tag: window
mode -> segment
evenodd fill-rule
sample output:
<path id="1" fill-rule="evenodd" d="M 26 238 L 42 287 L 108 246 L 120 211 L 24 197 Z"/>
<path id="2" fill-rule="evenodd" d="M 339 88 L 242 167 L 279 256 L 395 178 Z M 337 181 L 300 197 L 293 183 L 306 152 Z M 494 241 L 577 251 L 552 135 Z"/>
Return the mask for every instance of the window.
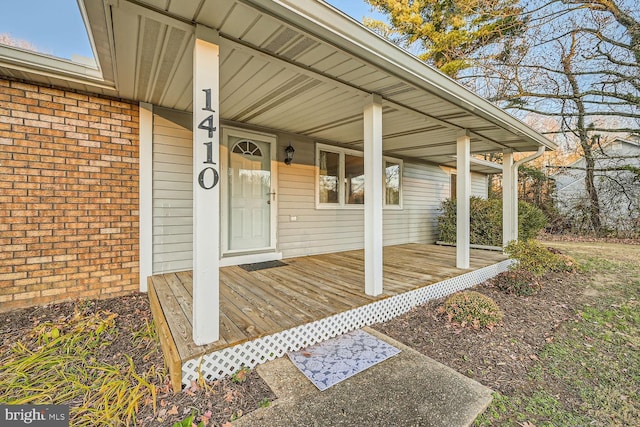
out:
<path id="1" fill-rule="evenodd" d="M 364 205 L 364 158 L 361 156 L 344 154 L 345 174 L 345 195 L 346 203 L 352 205 Z"/>
<path id="2" fill-rule="evenodd" d="M 325 151 L 319 151 L 319 203 L 324 204 L 339 204 L 339 190 L 338 186 L 339 178 L 339 161 L 340 155 L 337 153 Z"/>
<path id="3" fill-rule="evenodd" d="M 390 207 L 401 207 L 401 182 L 402 174 L 401 161 L 386 159 L 385 157 L 385 184 L 384 205 Z"/>
<path id="4" fill-rule="evenodd" d="M 362 208 L 365 202 L 364 177 L 364 160 L 362 152 L 317 143 L 316 150 L 316 164 L 318 172 L 317 185 L 317 207 L 350 208 Z M 383 190 L 384 205 L 388 208 L 402 208 L 402 160 L 384 157 Z"/>
<path id="5" fill-rule="evenodd" d="M 247 140 L 242 140 L 235 145 L 232 151 L 233 153 L 253 156 L 262 157 L 262 153 L 260 149 L 254 142 Z"/>

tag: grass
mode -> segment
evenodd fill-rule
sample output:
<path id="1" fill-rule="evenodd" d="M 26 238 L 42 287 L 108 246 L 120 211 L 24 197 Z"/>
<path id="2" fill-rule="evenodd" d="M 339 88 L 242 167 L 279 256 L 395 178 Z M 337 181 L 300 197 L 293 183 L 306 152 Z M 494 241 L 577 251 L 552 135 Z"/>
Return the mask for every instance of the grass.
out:
<path id="1" fill-rule="evenodd" d="M 132 359 L 125 355 L 126 363 L 112 365 L 97 361 L 93 355 L 97 349 L 108 344 L 117 331 L 115 325 L 116 314 L 103 310 L 92 314 L 83 314 L 79 310 L 74 315 L 58 322 L 48 322 L 37 325 L 25 338 L 7 347 L 2 348 L 0 354 L 0 404 L 68 404 L 73 401 L 70 410 L 71 425 L 78 426 L 117 425 L 131 425 L 135 423 L 137 410 L 141 404 L 155 405 L 156 391 L 151 379 L 158 375 L 153 367 L 142 373 L 137 372 Z M 138 335 L 141 340 L 154 334 L 152 325 L 148 325 Z"/>
<path id="2" fill-rule="evenodd" d="M 585 275 L 576 276 L 577 280 L 583 280 L 584 295 L 576 295 L 576 299 L 581 301 L 574 320 L 565 323 L 538 355 L 540 363 L 529 373 L 531 389 L 520 391 L 511 396 L 495 394 L 493 403 L 476 421 L 476 426 L 581 426 L 590 425 L 627 426 L 640 424 L 640 302 L 637 297 L 640 293 L 640 263 L 640 246 L 568 243 L 554 244 L 578 260 Z"/>

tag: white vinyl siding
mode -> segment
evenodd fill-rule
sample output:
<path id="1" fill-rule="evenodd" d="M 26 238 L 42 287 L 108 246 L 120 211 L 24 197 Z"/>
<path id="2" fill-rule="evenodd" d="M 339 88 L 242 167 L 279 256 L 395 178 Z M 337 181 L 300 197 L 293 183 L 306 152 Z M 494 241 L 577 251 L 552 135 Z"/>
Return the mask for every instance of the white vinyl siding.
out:
<path id="1" fill-rule="evenodd" d="M 283 153 L 290 140 L 297 152 L 292 166 L 287 166 L 279 162 L 279 185 L 278 248 L 283 254 L 283 258 L 364 248 L 364 218 L 362 210 L 332 208 L 316 208 L 315 144 L 309 140 L 294 140 L 289 136 L 279 138 L 278 153 Z M 438 166 L 415 162 L 405 159 L 403 163 L 402 194 L 402 209 L 384 209 L 384 245 L 391 245 L 415 242 L 420 243 L 433 243 L 437 237 L 437 216 L 442 200 L 449 197 L 449 172 Z M 486 176 L 481 174 L 472 174 L 472 194 L 485 198 L 487 194 L 487 183 Z"/>
<path id="2" fill-rule="evenodd" d="M 153 274 L 192 269 L 192 208 L 193 204 L 192 171 L 192 132 L 156 114 L 154 118 L 153 165 Z"/>
<path id="3" fill-rule="evenodd" d="M 364 240 L 364 216 L 362 209 L 316 209 L 315 143 L 311 140 L 282 133 L 278 138 L 277 154 L 278 158 L 278 209 L 277 250 L 283 253 L 283 258 L 363 248 Z M 154 114 L 153 180 L 153 274 L 192 269 L 192 146 L 191 131 Z M 410 243 L 433 243 L 437 237 L 436 223 L 441 201 L 449 196 L 449 171 L 438 166 L 415 162 L 405 159 L 402 166 L 402 209 L 384 209 L 384 245 Z M 472 173 L 472 194 L 487 197 L 486 176 Z M 295 149 L 295 155 L 292 166 L 284 165 L 284 149 L 290 142 Z"/>
<path id="4" fill-rule="evenodd" d="M 437 237 L 436 225 L 438 212 L 442 200 L 448 196 L 448 188 L 449 176 L 437 166 L 415 163 L 405 160 L 403 170 L 403 210 L 384 210 L 384 245 L 392 245 L 410 243 L 433 243 Z"/>
<path id="5" fill-rule="evenodd" d="M 484 199 L 488 198 L 488 180 L 486 175 L 478 173 L 473 173 L 472 171 L 471 176 L 471 196 L 479 197 Z"/>
<path id="6" fill-rule="evenodd" d="M 595 167 L 596 171 L 594 183 L 599 192 L 601 220 L 606 227 L 618 230 L 632 230 L 636 218 L 634 214 L 640 204 L 640 187 L 634 182 L 634 175 L 631 171 L 607 170 L 619 168 L 625 165 L 636 167 L 640 166 L 640 142 L 617 140 L 603 147 L 604 154 L 596 151 Z M 569 217 L 579 217 L 580 208 L 588 198 L 585 181 L 585 173 L 586 162 L 584 158 L 580 158 L 566 169 L 562 169 L 552 177 L 556 186 L 556 205 L 559 210 Z M 625 192 L 621 191 L 620 186 L 625 187 Z"/>

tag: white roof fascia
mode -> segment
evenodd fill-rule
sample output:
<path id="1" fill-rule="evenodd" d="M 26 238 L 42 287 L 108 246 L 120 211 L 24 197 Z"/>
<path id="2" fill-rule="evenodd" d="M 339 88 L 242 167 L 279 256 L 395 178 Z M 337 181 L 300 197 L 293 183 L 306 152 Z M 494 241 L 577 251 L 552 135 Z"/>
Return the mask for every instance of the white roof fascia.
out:
<path id="1" fill-rule="evenodd" d="M 501 172 L 503 169 L 503 165 L 493 162 L 486 160 L 473 157 L 470 158 L 470 163 L 473 164 L 485 167 L 494 169 Z"/>
<path id="2" fill-rule="evenodd" d="M 241 0 L 250 5 L 282 19 L 289 23 L 314 34 L 364 61 L 368 62 L 416 86 L 435 94 L 472 113 L 488 120 L 500 127 L 529 141 L 553 150 L 557 147 L 555 143 L 544 137 L 517 119 L 438 71 L 428 66 L 424 62 L 371 31 L 353 19 L 324 2 L 313 0 Z"/>
<path id="3" fill-rule="evenodd" d="M 3 66 L 25 72 L 32 72 L 43 76 L 60 79 L 68 81 L 109 90 L 114 90 L 114 86 L 105 81 L 99 69 L 72 62 L 67 60 L 50 57 L 50 56 L 28 51 L 22 49 L 0 45 L 0 66 Z"/>
<path id="4" fill-rule="evenodd" d="M 621 138 L 617 138 L 613 140 L 602 146 L 602 150 L 608 150 L 614 142 L 620 142 L 625 143 L 637 148 L 640 148 L 640 141 L 638 142 Z M 567 170 L 571 167 L 574 166 L 580 162 L 585 160 L 584 154 L 577 159 L 566 165 L 559 167 L 559 171 L 551 175 L 551 177 L 561 174 Z"/>

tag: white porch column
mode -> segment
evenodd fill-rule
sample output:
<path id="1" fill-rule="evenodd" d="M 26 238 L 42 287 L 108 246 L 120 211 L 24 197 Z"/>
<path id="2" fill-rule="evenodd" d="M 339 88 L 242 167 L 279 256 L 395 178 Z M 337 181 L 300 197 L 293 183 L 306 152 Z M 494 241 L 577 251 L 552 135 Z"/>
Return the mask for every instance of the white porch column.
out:
<path id="1" fill-rule="evenodd" d="M 470 162 L 470 141 L 469 132 L 465 130 L 458 133 L 457 142 L 457 164 L 456 199 L 457 209 L 456 264 L 457 268 L 465 269 L 469 269 L 470 248 L 470 203 L 471 185 Z"/>
<path id="2" fill-rule="evenodd" d="M 152 196 L 153 178 L 153 108 L 152 104 L 140 102 L 139 107 L 139 199 L 139 290 L 146 293 L 148 289 L 147 280 L 153 273 L 153 200 Z"/>
<path id="3" fill-rule="evenodd" d="M 518 170 L 520 165 L 535 159 L 543 155 L 545 151 L 545 146 L 539 146 L 537 152 L 530 156 L 526 157 L 514 162 L 513 153 L 509 150 L 504 152 L 503 163 L 503 246 L 511 241 L 518 240 Z"/>
<path id="4" fill-rule="evenodd" d="M 503 214 L 503 246 L 505 246 L 511 241 L 517 239 L 517 173 L 514 169 L 513 153 L 512 150 L 504 150 L 503 153 Z"/>
<path id="5" fill-rule="evenodd" d="M 382 174 L 383 168 L 382 143 L 382 98 L 378 95 L 371 95 L 370 99 L 365 106 L 364 111 L 364 163 L 365 185 L 364 239 L 365 263 L 365 293 L 373 296 L 380 295 L 383 291 L 383 178 Z"/>
<path id="6" fill-rule="evenodd" d="M 199 346 L 219 340 L 219 198 L 218 174 L 220 133 L 219 126 L 219 39 L 218 33 L 208 28 L 198 25 L 196 29 L 196 39 L 194 44 L 193 81 L 193 232 L 193 340 Z"/>

